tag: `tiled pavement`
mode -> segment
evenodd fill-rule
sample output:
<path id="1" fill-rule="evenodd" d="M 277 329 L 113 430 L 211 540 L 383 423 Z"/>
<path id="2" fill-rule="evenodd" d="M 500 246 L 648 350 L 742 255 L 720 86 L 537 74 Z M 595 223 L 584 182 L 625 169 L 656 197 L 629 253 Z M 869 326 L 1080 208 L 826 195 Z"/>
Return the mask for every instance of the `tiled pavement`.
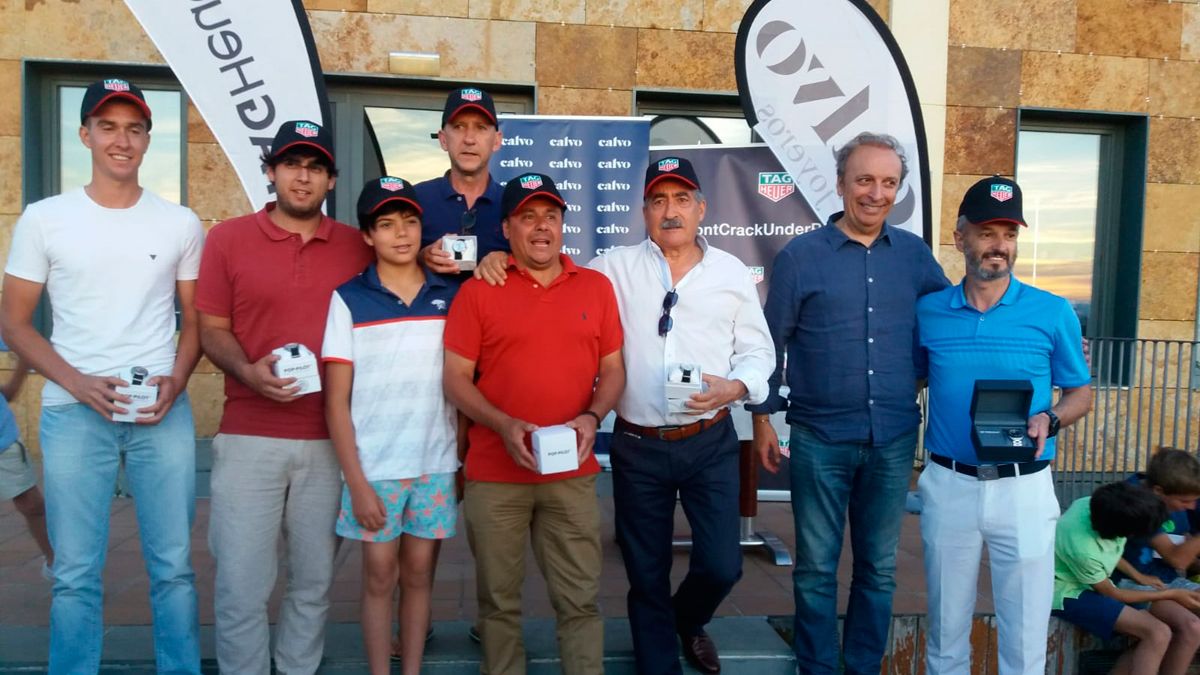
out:
<path id="1" fill-rule="evenodd" d="M 48 625 L 50 585 L 40 577 L 41 558 L 20 517 L 9 503 L 0 504 L 0 631 L 11 633 Z M 105 623 L 111 626 L 143 626 L 150 623 L 146 575 L 141 561 L 133 501 L 118 497 L 111 506 L 110 544 L 105 575 Z M 723 604 L 717 614 L 730 617 L 787 616 L 792 610 L 790 568 L 776 566 L 762 549 L 746 549 L 743 578 Z M 446 542 L 438 568 L 433 597 L 434 621 L 472 621 L 475 617 L 474 568 L 463 535 Z M 898 585 L 894 610 L 898 614 L 924 614 L 925 588 L 921 567 L 921 550 L 917 516 L 905 515 L 898 557 Z M 606 474 L 600 482 L 604 552 L 600 602 L 605 617 L 624 618 L 627 583 L 617 547 L 613 539 L 611 485 Z M 345 547 L 332 589 L 331 624 L 353 624 L 357 619 L 361 556 L 356 545 Z M 212 624 L 213 562 L 206 542 L 209 508 L 208 499 L 199 499 L 193 537 L 193 556 L 199 594 L 201 624 Z M 754 529 L 774 532 L 792 549 L 793 539 L 790 504 L 763 502 Z M 529 555 L 527 580 L 524 589 L 524 611 L 527 619 L 544 619 L 554 616 L 539 573 Z M 844 612 L 851 569 L 847 552 L 839 568 L 840 604 Z M 987 613 L 992 610 L 986 568 L 981 572 L 978 612 Z M 677 550 L 672 576 L 677 583 L 686 572 L 687 551 Z M 285 575 L 281 571 L 271 603 L 273 617 Z M 677 514 L 677 533 L 686 537 L 687 526 L 680 510 Z"/>

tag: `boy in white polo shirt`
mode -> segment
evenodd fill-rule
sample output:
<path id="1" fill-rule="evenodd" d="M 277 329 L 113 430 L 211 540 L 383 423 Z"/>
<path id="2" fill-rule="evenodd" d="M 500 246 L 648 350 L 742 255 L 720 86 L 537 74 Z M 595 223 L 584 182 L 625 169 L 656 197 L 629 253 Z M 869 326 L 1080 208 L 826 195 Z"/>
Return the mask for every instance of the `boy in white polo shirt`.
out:
<path id="1" fill-rule="evenodd" d="M 367 269 L 335 290 L 330 304 L 322 355 L 326 368 L 326 418 L 345 482 L 336 530 L 340 536 L 363 541 L 363 579 L 361 620 L 370 672 L 389 673 L 393 594 L 398 578 L 403 587 L 401 610 L 403 673 L 419 674 L 428 624 L 436 541 L 454 536 L 457 511 L 455 475 L 460 463 L 456 413 L 442 391 L 443 327 L 456 286 L 418 266 L 421 235 L 421 208 L 410 183 L 387 175 L 366 183 L 358 201 L 358 219 L 364 240 L 375 249 L 376 259 Z"/>

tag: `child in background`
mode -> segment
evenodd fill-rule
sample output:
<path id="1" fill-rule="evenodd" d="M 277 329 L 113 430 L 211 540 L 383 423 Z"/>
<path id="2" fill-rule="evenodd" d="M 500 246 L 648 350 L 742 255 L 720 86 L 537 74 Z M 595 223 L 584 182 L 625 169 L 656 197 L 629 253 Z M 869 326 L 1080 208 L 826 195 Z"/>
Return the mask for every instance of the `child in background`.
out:
<path id="1" fill-rule="evenodd" d="M 407 675 L 419 674 L 430 614 L 435 541 L 454 536 L 457 512 L 455 478 L 460 462 L 456 412 L 442 393 L 442 337 L 446 314 L 457 286 L 419 267 L 422 210 L 410 183 L 389 175 L 366 183 L 358 201 L 358 219 L 364 240 L 375 249 L 376 259 L 365 271 L 336 289 L 331 301 L 323 348 L 327 422 L 345 481 L 336 532 L 345 538 L 363 540 L 362 630 L 370 671 L 377 675 L 389 672 L 393 595 L 398 581 L 402 587 L 401 619 L 402 671 Z"/>
<path id="2" fill-rule="evenodd" d="M 1166 517 L 1166 507 L 1156 495 L 1145 488 L 1126 482 L 1103 485 L 1091 495 L 1075 501 L 1059 520 L 1056 530 L 1053 614 L 1107 640 L 1116 632 L 1136 638 L 1139 643 L 1120 657 L 1112 673 L 1183 675 L 1200 645 L 1200 619 L 1193 612 L 1200 608 L 1200 593 L 1184 589 L 1133 590 L 1116 587 L 1109 578 L 1116 566 L 1128 538 L 1148 536 L 1157 530 Z M 1149 610 L 1141 610 L 1129 605 L 1150 602 Z"/>
<path id="3" fill-rule="evenodd" d="M 1167 587 L 1200 590 L 1200 585 L 1187 578 L 1187 569 L 1196 562 L 1200 549 L 1200 537 L 1190 536 L 1196 531 L 1189 516 L 1193 513 L 1200 495 L 1200 461 L 1190 453 L 1176 449 L 1163 447 L 1154 454 L 1145 473 L 1130 477 L 1127 481 L 1146 487 L 1162 501 L 1168 513 L 1161 526 L 1148 536 L 1130 538 L 1125 547 L 1121 562 L 1117 566 L 1116 584 L 1122 588 L 1145 590 Z"/>
<path id="4" fill-rule="evenodd" d="M 15 507 L 25 520 L 28 529 L 43 556 L 42 573 L 43 578 L 52 581 L 53 552 L 48 537 L 46 522 L 45 503 L 25 447 L 19 440 L 19 430 L 9 403 L 17 396 L 29 370 L 28 364 L 17 356 L 11 378 L 0 390 L 0 493 L 0 500 L 12 500 Z M 0 350 L 7 350 L 6 346 L 0 343 Z"/>

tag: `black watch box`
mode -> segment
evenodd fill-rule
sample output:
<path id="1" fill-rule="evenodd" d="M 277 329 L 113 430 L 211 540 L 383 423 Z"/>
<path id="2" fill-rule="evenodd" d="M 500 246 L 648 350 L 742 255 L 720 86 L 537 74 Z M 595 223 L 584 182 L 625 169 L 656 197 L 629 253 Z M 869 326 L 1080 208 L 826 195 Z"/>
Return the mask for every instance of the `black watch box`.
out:
<path id="1" fill-rule="evenodd" d="M 1025 462 L 1033 461 L 1037 445 L 1027 434 L 1027 423 L 1033 392 L 1033 384 L 1028 380 L 976 380 L 971 403 L 972 439 L 977 458 L 981 464 L 996 463 Z"/>

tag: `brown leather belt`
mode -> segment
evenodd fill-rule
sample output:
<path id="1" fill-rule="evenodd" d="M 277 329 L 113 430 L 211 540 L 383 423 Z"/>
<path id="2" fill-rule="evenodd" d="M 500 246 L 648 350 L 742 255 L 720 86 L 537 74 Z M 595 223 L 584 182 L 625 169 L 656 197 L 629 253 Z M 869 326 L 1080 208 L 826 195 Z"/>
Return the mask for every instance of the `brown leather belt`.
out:
<path id="1" fill-rule="evenodd" d="M 640 436 L 656 438 L 663 441 L 678 441 L 692 437 L 713 426 L 729 416 L 729 408 L 722 408 L 714 417 L 700 420 L 692 424 L 660 427 L 647 427 L 634 424 L 620 417 L 616 419 L 615 427 L 617 431 L 632 433 Z"/>

